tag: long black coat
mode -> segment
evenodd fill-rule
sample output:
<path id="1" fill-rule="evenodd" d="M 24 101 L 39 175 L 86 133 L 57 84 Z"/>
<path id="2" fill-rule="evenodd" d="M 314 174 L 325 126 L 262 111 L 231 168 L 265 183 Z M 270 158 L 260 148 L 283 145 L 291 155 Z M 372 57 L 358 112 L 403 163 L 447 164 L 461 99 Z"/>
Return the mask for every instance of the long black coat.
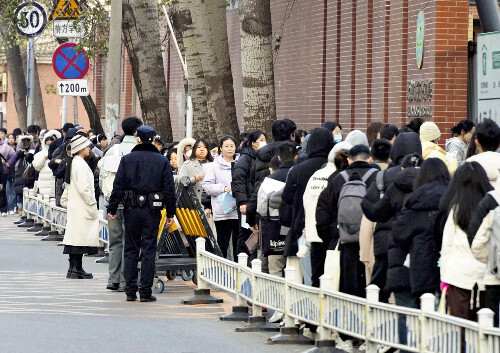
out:
<path id="1" fill-rule="evenodd" d="M 236 199 L 238 206 L 245 204 L 247 204 L 254 190 L 254 184 L 250 174 L 251 167 L 255 160 L 256 156 L 255 150 L 251 147 L 242 150 L 239 158 L 235 164 L 232 173 L 232 191 L 233 195 Z"/>
<path id="2" fill-rule="evenodd" d="M 311 133 L 308 145 L 308 159 L 291 169 L 288 175 L 282 198 L 283 202 L 292 206 L 293 221 L 286 239 L 284 254 L 286 256 L 295 256 L 298 250 L 298 246 L 297 242 L 305 226 L 305 216 L 303 204 L 303 195 L 310 177 L 326 163 L 328 155 L 334 144 L 333 139 L 329 130 L 324 128 L 316 128 Z"/>
<path id="3" fill-rule="evenodd" d="M 411 290 L 414 295 L 419 295 L 430 292 L 431 293 L 439 289 L 440 281 L 440 272 L 437 264 L 440 254 L 441 244 L 442 240 L 438 230 L 436 230 L 436 222 L 439 217 L 439 206 L 440 200 L 446 189 L 446 185 L 436 182 L 423 185 L 413 192 L 405 204 L 405 208 L 397 218 L 393 224 L 393 236 L 395 244 L 407 253 L 410 252 L 410 280 Z"/>
<path id="4" fill-rule="evenodd" d="M 397 176 L 393 184 L 388 187 L 384 194 L 383 198 L 373 205 L 371 211 L 377 215 L 378 222 L 387 222 L 391 228 L 388 238 L 388 266 L 385 290 L 389 293 L 395 290 L 402 289 L 410 290 L 410 276 L 409 269 L 403 265 L 405 261 L 407 253 L 394 243 L 393 239 L 392 226 L 396 216 L 402 211 L 404 202 L 413 191 L 413 184 L 419 174 L 419 169 L 413 168 L 407 168 Z"/>
<path id="5" fill-rule="evenodd" d="M 122 200 L 126 191 L 130 190 L 139 195 L 144 195 L 155 192 L 163 192 L 164 196 L 164 204 L 168 217 L 174 217 L 176 209 L 175 186 L 172 170 L 169 161 L 151 144 L 139 144 L 133 148 L 130 153 L 122 157 L 113 185 L 113 190 L 109 200 L 108 211 L 111 214 L 115 214 L 119 204 Z"/>
<path id="6" fill-rule="evenodd" d="M 387 255 L 388 251 L 388 241 L 392 228 L 392 220 L 388 219 L 384 220 L 377 207 L 374 207 L 380 199 L 380 195 L 376 183 L 372 183 L 368 189 L 365 197 L 362 202 L 362 207 L 364 215 L 371 221 L 377 223 L 374 233 L 374 252 L 375 256 L 383 255 Z M 394 181 L 401 172 L 400 165 L 405 155 L 415 152 L 421 154 L 421 144 L 419 136 L 415 133 L 412 132 L 402 133 L 397 136 L 391 149 L 391 167 L 384 171 L 378 172 L 383 174 L 383 192 L 386 192 L 388 188 Z"/>

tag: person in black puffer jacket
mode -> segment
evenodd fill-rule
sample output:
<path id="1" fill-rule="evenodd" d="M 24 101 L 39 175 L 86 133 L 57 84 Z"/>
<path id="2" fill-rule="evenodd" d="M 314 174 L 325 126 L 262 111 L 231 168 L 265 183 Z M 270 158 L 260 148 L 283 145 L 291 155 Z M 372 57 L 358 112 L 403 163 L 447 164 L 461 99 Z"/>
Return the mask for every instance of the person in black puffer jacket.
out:
<path id="1" fill-rule="evenodd" d="M 290 229 L 287 235 L 285 243 L 284 255 L 287 256 L 287 267 L 290 261 L 296 260 L 295 268 L 300 268 L 299 262 L 297 256 L 298 246 L 297 242 L 305 226 L 305 217 L 303 203 L 303 195 L 310 177 L 326 163 L 328 155 L 334 144 L 330 130 L 323 128 L 316 128 L 311 131 L 308 146 L 308 159 L 291 169 L 288 175 L 282 196 L 283 202 L 292 206 L 293 212 L 293 221 Z"/>
<path id="2" fill-rule="evenodd" d="M 256 157 L 256 154 L 261 144 L 265 144 L 266 138 L 264 134 L 260 130 L 256 130 L 249 134 L 244 144 L 238 160 L 235 164 L 232 174 L 232 183 L 231 188 L 237 203 L 238 209 L 238 216 L 241 225 L 241 216 L 246 214 L 247 203 L 254 191 L 254 183 L 250 176 L 250 169 Z M 250 255 L 247 247 L 245 243 L 252 231 L 241 226 L 240 229 L 238 239 L 238 254 L 244 252 Z"/>
<path id="3" fill-rule="evenodd" d="M 33 154 L 29 153 L 31 144 L 33 139 L 31 135 L 21 135 L 18 140 L 18 145 L 16 149 L 16 162 L 14 168 L 14 189 L 16 193 L 17 197 L 17 204 L 20 215 L 22 210 L 23 189 L 24 187 L 33 188 L 34 184 L 34 180 L 27 181 L 23 179 L 23 175 L 26 169 L 33 160 Z"/>
<path id="4" fill-rule="evenodd" d="M 377 285 L 381 290 L 379 299 L 383 302 L 388 302 L 390 292 L 386 292 L 384 289 L 386 283 L 387 267 L 388 240 L 392 227 L 392 219 L 383 221 L 381 217 L 382 215 L 375 206 L 380 199 L 380 194 L 385 192 L 390 185 L 392 185 L 396 178 L 401 172 L 401 164 L 405 156 L 412 153 L 422 154 L 421 144 L 419 135 L 413 132 L 406 132 L 398 135 L 395 140 L 390 153 L 391 159 L 391 163 L 388 170 L 378 172 L 382 174 L 382 187 L 380 191 L 377 183 L 372 183 L 368 189 L 361 205 L 365 216 L 371 221 L 377 223 L 373 236 L 374 242 L 374 247 L 375 263 L 372 274 L 371 283 Z M 378 181 L 381 176 L 377 176 Z"/>
<path id="5" fill-rule="evenodd" d="M 279 147 L 283 141 L 294 141 L 294 132 L 297 128 L 295 123 L 289 119 L 282 119 L 275 122 L 272 127 L 272 131 L 274 142 L 271 143 L 258 150 L 256 154 L 256 158 L 251 168 L 250 174 L 253 181 L 254 185 L 258 182 L 261 182 L 264 178 L 270 174 L 269 169 L 269 162 L 274 156 L 278 155 Z"/>
<path id="6" fill-rule="evenodd" d="M 403 210 L 393 223 L 393 237 L 395 245 L 400 247 L 405 252 L 411 254 L 409 263 L 411 294 L 417 297 L 425 293 L 434 293 L 439 290 L 440 282 L 440 273 L 438 265 L 442 240 L 436 225 L 436 221 L 439 217 L 439 203 L 450 180 L 450 176 L 447 167 L 439 158 L 428 158 L 422 165 L 419 176 L 415 184 L 415 190 L 405 203 Z"/>

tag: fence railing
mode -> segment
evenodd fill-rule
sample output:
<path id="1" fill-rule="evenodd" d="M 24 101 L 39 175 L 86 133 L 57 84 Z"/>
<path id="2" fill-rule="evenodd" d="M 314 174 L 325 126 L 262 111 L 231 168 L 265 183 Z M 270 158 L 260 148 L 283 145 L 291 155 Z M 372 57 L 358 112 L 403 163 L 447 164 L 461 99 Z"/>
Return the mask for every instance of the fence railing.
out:
<path id="1" fill-rule="evenodd" d="M 27 219 L 33 219 L 35 223 L 39 223 L 48 228 L 52 231 L 56 231 L 60 234 L 64 234 L 67 218 L 67 211 L 65 208 L 56 206 L 55 199 L 46 195 L 36 194 L 33 189 L 23 188 L 23 215 L 27 217 Z M 102 247 L 106 247 L 109 243 L 109 234 L 107 226 L 107 220 L 105 220 L 103 211 L 99 211 L 99 239 Z"/>
<path id="2" fill-rule="evenodd" d="M 261 260 L 252 260 L 252 268 L 247 266 L 248 255 L 244 254 L 238 255 L 238 262 L 228 261 L 205 250 L 205 239 L 199 237 L 196 241 L 197 249 L 197 267 L 198 289 L 207 289 L 212 285 L 235 295 L 237 304 L 242 305 L 252 304 L 252 316 L 261 316 L 263 307 L 275 310 L 284 314 L 285 327 L 293 327 L 296 320 L 318 326 L 318 340 L 329 340 L 334 332 L 341 333 L 364 340 L 367 353 L 377 352 L 377 345 L 384 345 L 411 352 L 461 353 L 487 353 L 500 352 L 500 329 L 493 327 L 493 312 L 489 309 L 481 309 L 478 314 L 479 319 L 478 323 L 435 312 L 436 297 L 430 293 L 421 296 L 421 310 L 408 308 L 379 302 L 379 290 L 377 286 L 371 285 L 367 287 L 366 299 L 331 290 L 332 286 L 332 278 L 324 274 L 320 279 L 320 289 L 296 283 L 294 279 L 295 271 L 293 267 L 285 268 L 285 278 L 262 273 Z"/>

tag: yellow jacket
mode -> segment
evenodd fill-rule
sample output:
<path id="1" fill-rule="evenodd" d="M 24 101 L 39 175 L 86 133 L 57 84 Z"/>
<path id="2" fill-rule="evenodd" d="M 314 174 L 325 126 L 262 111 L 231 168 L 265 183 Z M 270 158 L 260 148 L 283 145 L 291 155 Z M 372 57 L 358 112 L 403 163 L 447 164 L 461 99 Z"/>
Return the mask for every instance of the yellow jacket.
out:
<path id="1" fill-rule="evenodd" d="M 440 147 L 436 144 L 432 142 L 428 141 L 424 141 L 422 144 L 422 156 L 424 160 L 430 158 L 438 158 L 442 160 L 446 165 L 451 176 L 453 176 L 458 166 L 458 160 L 454 157 L 449 160 L 446 157 L 447 153 Z"/>

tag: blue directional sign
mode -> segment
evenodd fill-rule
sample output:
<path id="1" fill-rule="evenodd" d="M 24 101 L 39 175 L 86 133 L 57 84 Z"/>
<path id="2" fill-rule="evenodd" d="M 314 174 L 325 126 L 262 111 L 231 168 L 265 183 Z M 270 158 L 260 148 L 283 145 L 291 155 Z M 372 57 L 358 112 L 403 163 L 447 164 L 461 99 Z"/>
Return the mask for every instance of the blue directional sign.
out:
<path id="1" fill-rule="evenodd" d="M 84 77 L 88 71 L 89 67 L 89 61 L 83 50 L 77 52 L 74 48 L 78 45 L 74 43 L 65 43 L 57 48 L 52 58 L 53 68 L 58 77 L 62 79 L 80 79 Z"/>

